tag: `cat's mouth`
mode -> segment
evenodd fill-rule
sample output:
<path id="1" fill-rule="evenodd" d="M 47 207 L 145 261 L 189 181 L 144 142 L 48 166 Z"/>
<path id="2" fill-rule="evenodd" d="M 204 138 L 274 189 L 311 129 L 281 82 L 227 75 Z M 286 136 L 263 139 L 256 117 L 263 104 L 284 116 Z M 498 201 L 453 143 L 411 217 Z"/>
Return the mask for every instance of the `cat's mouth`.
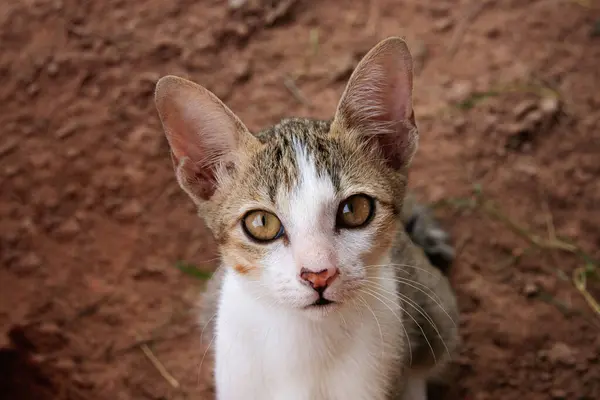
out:
<path id="1" fill-rule="evenodd" d="M 307 306 L 306 308 L 320 308 L 328 306 L 335 303 L 334 301 L 327 299 L 323 297 L 318 297 L 320 298 L 313 303 Z"/>

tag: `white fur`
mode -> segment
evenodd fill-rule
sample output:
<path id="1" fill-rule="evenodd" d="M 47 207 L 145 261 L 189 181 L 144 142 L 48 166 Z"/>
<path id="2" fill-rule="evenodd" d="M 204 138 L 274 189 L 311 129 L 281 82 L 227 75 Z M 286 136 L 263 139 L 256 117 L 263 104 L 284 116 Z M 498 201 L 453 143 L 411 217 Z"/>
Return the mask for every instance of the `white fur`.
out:
<path id="1" fill-rule="evenodd" d="M 393 383 L 387 378 L 401 356 L 402 342 L 401 311 L 398 305 L 393 269 L 366 268 L 360 256 L 371 247 L 375 232 L 368 228 L 335 232 L 335 216 L 340 201 L 329 176 L 318 173 L 313 160 L 297 142 L 295 148 L 299 171 L 299 182 L 293 193 L 280 193 L 277 200 L 277 214 L 285 227 L 290 243 L 287 247 L 280 241 L 271 244 L 261 267 L 263 271 L 259 280 L 251 280 L 246 276 L 241 276 L 228 268 L 220 296 L 215 338 L 217 400 L 280 400 L 350 400 L 354 399 L 383 400 Z M 333 264 L 341 269 L 340 276 L 325 292 L 325 297 L 338 303 L 323 310 L 304 309 L 318 299 L 317 293 L 301 283 L 298 277 L 301 268 L 320 269 Z M 385 288 L 378 290 L 364 286 L 364 279 L 377 275 Z M 390 262 L 388 255 L 382 253 L 380 263 Z"/>

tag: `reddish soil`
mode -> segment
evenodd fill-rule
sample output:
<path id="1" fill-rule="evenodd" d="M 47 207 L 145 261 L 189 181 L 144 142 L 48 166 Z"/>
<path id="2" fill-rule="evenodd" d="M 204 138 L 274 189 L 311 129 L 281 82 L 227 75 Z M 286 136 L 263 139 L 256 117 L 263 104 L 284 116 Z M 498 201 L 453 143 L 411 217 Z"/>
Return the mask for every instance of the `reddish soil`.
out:
<path id="1" fill-rule="evenodd" d="M 330 117 L 356 59 L 386 35 L 405 35 L 416 59 L 415 105 L 422 141 L 411 175 L 411 186 L 429 202 L 471 197 L 475 187 L 501 211 L 500 217 L 483 207 L 471 207 L 463 201 L 438 208 L 440 219 L 452 233 L 460 254 L 452 272 L 462 310 L 461 328 L 464 345 L 455 362 L 458 372 L 456 399 L 600 399 L 600 320 L 570 279 L 575 268 L 584 265 L 580 254 L 533 246 L 506 223 L 508 217 L 545 240 L 553 233 L 575 244 L 590 257 L 600 260 L 600 27 L 600 8 L 575 0 L 420 1 L 248 1 L 240 10 L 230 11 L 225 1 L 122 1 L 31 0 L 1 2 L 0 9 L 0 252 L 0 399 L 204 399 L 213 398 L 193 310 L 204 282 L 174 268 L 180 259 L 209 272 L 215 265 L 215 247 L 189 201 L 177 186 L 152 97 L 155 82 L 163 74 L 178 74 L 209 86 L 254 130 L 288 115 Z M 164 379 L 139 346 L 145 343 L 179 384 L 177 388 Z M 587 284 L 594 296 L 600 295 L 591 266 Z"/>

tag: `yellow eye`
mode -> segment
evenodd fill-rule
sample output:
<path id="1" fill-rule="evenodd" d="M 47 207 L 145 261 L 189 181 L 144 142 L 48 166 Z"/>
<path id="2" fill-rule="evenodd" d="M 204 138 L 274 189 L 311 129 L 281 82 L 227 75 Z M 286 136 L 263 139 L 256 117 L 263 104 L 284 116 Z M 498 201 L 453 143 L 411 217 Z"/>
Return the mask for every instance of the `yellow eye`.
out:
<path id="1" fill-rule="evenodd" d="M 375 206 L 373 198 L 363 194 L 358 194 L 352 196 L 341 202 L 338 211 L 336 224 L 338 228 L 358 228 L 364 226 L 370 222 L 374 214 Z"/>
<path id="2" fill-rule="evenodd" d="M 274 214 L 260 210 L 247 212 L 242 221 L 242 226 L 247 235 L 252 239 L 261 242 L 266 242 L 274 240 L 280 237 L 284 232 L 283 227 L 279 219 Z"/>

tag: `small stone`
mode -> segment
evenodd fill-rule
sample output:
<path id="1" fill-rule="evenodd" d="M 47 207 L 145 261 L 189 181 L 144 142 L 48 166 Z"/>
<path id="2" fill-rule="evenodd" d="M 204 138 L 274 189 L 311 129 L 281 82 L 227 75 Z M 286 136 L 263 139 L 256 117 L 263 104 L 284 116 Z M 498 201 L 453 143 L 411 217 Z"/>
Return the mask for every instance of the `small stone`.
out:
<path id="1" fill-rule="evenodd" d="M 556 114 L 559 110 L 559 99 L 553 96 L 547 96 L 541 100 L 539 106 L 540 110 L 544 115 L 548 116 L 552 116 Z"/>
<path id="2" fill-rule="evenodd" d="M 252 73 L 252 66 L 249 60 L 242 60 L 237 62 L 236 62 L 233 68 L 233 74 L 236 82 L 242 83 L 247 81 L 251 77 Z"/>
<path id="3" fill-rule="evenodd" d="M 543 112 L 539 110 L 535 110 L 527 114 L 524 120 L 525 124 L 531 129 L 532 129 L 545 119 Z"/>
<path id="4" fill-rule="evenodd" d="M 524 100 L 516 105 L 513 109 L 513 114 L 517 119 L 521 119 L 527 114 L 535 109 L 536 109 L 537 105 L 535 101 L 531 100 Z"/>
<path id="5" fill-rule="evenodd" d="M 518 135 L 528 131 L 528 130 L 525 124 L 521 122 L 522 123 L 508 123 L 502 126 L 502 130 L 512 136 Z"/>
<path id="6" fill-rule="evenodd" d="M 473 84 L 468 81 L 459 81 L 452 84 L 449 91 L 449 98 L 451 102 L 461 103 L 465 101 L 472 95 L 473 89 Z"/>
<path id="7" fill-rule="evenodd" d="M 443 18 L 438 20 L 434 22 L 433 26 L 435 31 L 440 32 L 445 32 L 452 28 L 453 24 L 454 24 L 453 20 L 449 17 L 447 18 Z"/>
<path id="8" fill-rule="evenodd" d="M 75 159 L 79 157 L 82 153 L 82 152 L 80 149 L 71 147 L 72 148 L 68 148 L 65 152 L 66 157 L 69 159 Z"/>
<path id="9" fill-rule="evenodd" d="M 529 282 L 527 283 L 526 283 L 523 289 L 523 293 L 528 297 L 532 297 L 538 294 L 539 293 L 539 289 L 537 285 L 535 283 Z"/>
<path id="10" fill-rule="evenodd" d="M 19 141 L 18 142 L 17 138 L 13 138 L 8 140 L 7 140 L 1 145 L 0 146 L 0 157 L 6 156 L 7 155 L 16 149 Z"/>
<path id="11" fill-rule="evenodd" d="M 79 374 L 75 373 L 70 378 L 73 383 L 77 386 L 83 389 L 90 389 L 94 387 L 94 382 L 86 378 L 85 378 Z"/>
<path id="12" fill-rule="evenodd" d="M 9 178 L 14 176 L 20 172 L 20 166 L 18 165 L 7 165 L 5 166 L 4 167 L 3 172 L 6 177 Z"/>
<path id="13" fill-rule="evenodd" d="M 59 237 L 64 238 L 71 238 L 77 235 L 81 231 L 81 227 L 76 219 L 69 219 L 61 224 L 56 230 L 55 232 Z"/>
<path id="14" fill-rule="evenodd" d="M 465 118 L 464 117 L 459 115 L 453 118 L 452 123 L 455 130 L 455 131 L 459 133 L 464 131 L 465 127 L 467 126 L 467 122 Z"/>
<path id="15" fill-rule="evenodd" d="M 117 212 L 117 218 L 124 220 L 131 220 L 136 218 L 142 213 L 143 209 L 141 204 L 137 200 L 133 200 L 124 204 Z"/>
<path id="16" fill-rule="evenodd" d="M 27 253 L 24 257 L 20 259 L 19 265 L 20 267 L 20 271 L 25 272 L 31 272 L 37 270 L 42 265 L 42 261 L 40 257 L 32 252 L 31 253 Z"/>
<path id="17" fill-rule="evenodd" d="M 552 398 L 557 400 L 566 399 L 567 395 L 566 391 L 561 389 L 553 389 L 551 392 L 551 394 Z"/>
<path id="18" fill-rule="evenodd" d="M 51 62 L 47 65 L 46 69 L 49 76 L 52 77 L 56 76 L 59 70 L 58 64 L 55 62 Z"/>
<path id="19" fill-rule="evenodd" d="M 45 335 L 61 335 L 62 331 L 60 327 L 56 324 L 52 322 L 43 322 L 35 327 L 35 331 L 40 334 Z"/>
<path id="20" fill-rule="evenodd" d="M 75 370 L 76 366 L 76 364 L 72 359 L 68 358 L 61 358 L 56 361 L 53 365 L 55 367 L 59 370 L 63 372 L 70 372 Z"/>
<path id="21" fill-rule="evenodd" d="M 430 12 L 431 16 L 436 17 L 443 17 L 448 15 L 451 11 L 451 7 L 449 4 L 445 4 L 445 3 L 440 2 L 438 3 L 433 3 L 428 7 Z"/>
<path id="22" fill-rule="evenodd" d="M 242 7 L 246 2 L 246 0 L 228 0 L 229 9 L 236 10 Z"/>
<path id="23" fill-rule="evenodd" d="M 565 365 L 570 366 L 574 365 L 576 361 L 575 356 L 575 350 L 566 344 L 562 342 L 557 342 L 545 353 L 549 361 L 553 363 L 560 363 Z"/>
<path id="24" fill-rule="evenodd" d="M 68 122 L 57 130 L 55 136 L 59 139 L 65 139 L 71 136 L 80 128 L 80 124 L 73 120 Z"/>
<path id="25" fill-rule="evenodd" d="M 32 83 L 27 87 L 26 91 L 29 96 L 32 97 L 36 96 L 39 92 L 39 87 L 37 84 L 33 83 Z"/>

